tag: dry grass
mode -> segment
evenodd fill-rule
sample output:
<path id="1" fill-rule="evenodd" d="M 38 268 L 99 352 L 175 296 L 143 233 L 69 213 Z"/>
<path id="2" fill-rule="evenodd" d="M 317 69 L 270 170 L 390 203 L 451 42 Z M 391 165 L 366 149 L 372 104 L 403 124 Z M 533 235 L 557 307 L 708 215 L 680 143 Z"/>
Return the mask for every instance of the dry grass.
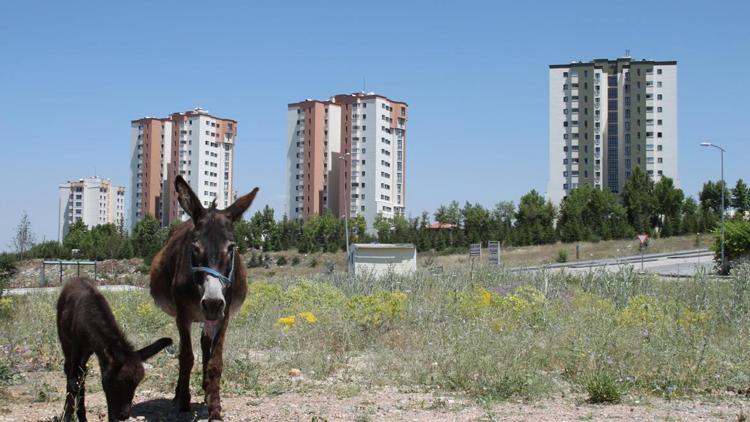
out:
<path id="1" fill-rule="evenodd" d="M 273 265 L 267 269 L 262 267 L 248 269 L 248 274 L 251 279 L 282 277 L 307 277 L 325 273 L 327 269 L 326 263 L 333 263 L 336 271 L 343 271 L 345 267 L 345 254 L 340 252 L 336 253 L 316 253 L 300 255 L 295 251 L 270 252 L 274 263 L 279 256 L 286 256 L 288 264 L 281 267 Z M 555 262 L 561 249 L 566 251 L 569 260 L 574 261 L 576 257 L 576 243 L 555 243 L 557 244 L 503 248 L 501 255 L 502 262 L 511 267 L 541 265 Z M 580 260 L 604 259 L 635 255 L 639 254 L 639 240 L 614 240 L 595 242 L 580 242 Z M 650 239 L 646 253 L 657 253 L 709 247 L 713 241 L 711 235 L 703 235 L 698 238 L 693 235 L 655 239 Z M 426 268 L 440 266 L 447 270 L 464 267 L 469 263 L 468 251 L 464 254 L 444 255 L 432 252 L 423 252 L 418 254 L 418 268 Z M 295 256 L 300 257 L 300 263 L 295 266 L 290 265 Z M 477 263 L 486 261 L 485 255 Z M 318 262 L 315 267 L 310 266 L 313 261 Z M 487 253 L 485 248 L 483 254 Z"/>

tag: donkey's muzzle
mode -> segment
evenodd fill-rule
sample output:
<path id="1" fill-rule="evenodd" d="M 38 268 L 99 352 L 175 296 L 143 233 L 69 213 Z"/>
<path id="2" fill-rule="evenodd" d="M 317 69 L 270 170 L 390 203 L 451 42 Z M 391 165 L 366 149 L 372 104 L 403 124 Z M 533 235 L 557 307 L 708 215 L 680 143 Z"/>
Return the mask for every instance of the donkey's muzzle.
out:
<path id="1" fill-rule="evenodd" d="M 206 320 L 211 321 L 218 320 L 224 316 L 225 301 L 223 299 L 215 298 L 207 298 L 201 300 L 201 306 L 204 316 Z"/>

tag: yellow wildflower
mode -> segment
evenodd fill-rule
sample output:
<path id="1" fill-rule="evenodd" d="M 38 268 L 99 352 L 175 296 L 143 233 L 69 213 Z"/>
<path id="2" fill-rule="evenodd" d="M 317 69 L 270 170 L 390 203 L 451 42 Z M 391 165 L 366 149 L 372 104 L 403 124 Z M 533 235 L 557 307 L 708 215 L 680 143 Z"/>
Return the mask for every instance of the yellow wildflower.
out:
<path id="1" fill-rule="evenodd" d="M 283 327 L 282 328 L 283 330 L 287 330 L 291 328 L 295 325 L 296 321 L 296 319 L 294 315 L 289 315 L 291 316 L 283 317 L 279 318 L 275 324 L 275 326 Z"/>
<path id="2" fill-rule="evenodd" d="M 483 305 L 490 305 L 492 301 L 492 293 L 487 290 L 483 288 L 481 289 L 480 290 L 480 304 Z"/>
<path id="3" fill-rule="evenodd" d="M 313 324 L 317 322 L 317 317 L 311 312 L 302 312 L 297 315 L 302 318 L 306 321 L 311 324 Z"/>

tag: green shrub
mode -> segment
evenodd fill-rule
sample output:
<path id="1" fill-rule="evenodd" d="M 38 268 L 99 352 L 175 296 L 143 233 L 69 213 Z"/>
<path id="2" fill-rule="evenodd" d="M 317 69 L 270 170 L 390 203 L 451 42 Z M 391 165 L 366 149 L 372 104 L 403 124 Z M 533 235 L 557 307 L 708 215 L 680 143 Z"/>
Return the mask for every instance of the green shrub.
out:
<path id="1" fill-rule="evenodd" d="M 558 251 L 558 255 L 556 259 L 557 262 L 560 263 L 564 263 L 568 261 L 568 255 L 567 251 L 561 249 L 561 250 Z"/>
<path id="2" fill-rule="evenodd" d="M 402 315 L 407 301 L 407 295 L 401 292 L 386 292 L 384 291 L 370 295 L 355 295 L 350 298 L 346 304 L 348 318 L 357 323 L 360 327 L 370 329 L 376 329 L 396 319 Z"/>
<path id="3" fill-rule="evenodd" d="M 729 265 L 744 258 L 750 257 L 750 221 L 746 221 L 741 219 L 729 220 L 725 222 L 725 256 Z M 714 236 L 715 234 L 713 249 L 715 252 L 715 261 L 720 264 L 721 254 L 721 245 L 720 226 L 715 229 Z"/>
<path id="4" fill-rule="evenodd" d="M 14 254 L 6 253 L 0 253 L 0 297 L 3 293 L 3 290 L 7 288 L 8 282 L 11 277 L 15 274 L 17 270 L 16 265 L 16 257 Z"/>
<path id="5" fill-rule="evenodd" d="M 16 374 L 9 362 L 5 359 L 0 359 L 0 385 L 11 385 L 16 377 Z"/>
<path id="6" fill-rule="evenodd" d="M 588 379 L 585 386 L 588 394 L 588 401 L 595 404 L 614 403 L 618 403 L 621 399 L 621 393 L 620 388 L 613 378 L 606 374 L 597 374 Z"/>
<path id="7" fill-rule="evenodd" d="M 309 264 L 311 268 L 316 268 L 319 263 L 319 261 L 317 257 L 313 256 L 311 259 Z"/>
<path id="8" fill-rule="evenodd" d="M 286 257 L 282 255 L 276 261 L 276 265 L 279 266 L 283 266 L 287 265 L 287 259 Z"/>
<path id="9" fill-rule="evenodd" d="M 264 281 L 254 281 L 248 285 L 248 292 L 245 301 L 240 310 L 239 315 L 241 319 L 245 319 L 259 313 L 275 307 L 281 307 L 284 302 L 284 290 L 277 284 Z"/>
<path id="10" fill-rule="evenodd" d="M 254 251 L 251 254 L 251 255 L 246 264 L 247 268 L 256 268 L 261 266 L 262 264 L 258 253 Z"/>
<path id="11" fill-rule="evenodd" d="M 64 247 L 63 245 L 56 241 L 47 241 L 35 245 L 28 251 L 28 256 L 32 258 L 36 258 L 49 259 L 51 258 L 70 259 L 70 250 Z"/>
<path id="12" fill-rule="evenodd" d="M 292 267 L 293 266 L 296 266 L 300 264 L 300 260 L 299 256 L 294 256 L 291 262 Z"/>

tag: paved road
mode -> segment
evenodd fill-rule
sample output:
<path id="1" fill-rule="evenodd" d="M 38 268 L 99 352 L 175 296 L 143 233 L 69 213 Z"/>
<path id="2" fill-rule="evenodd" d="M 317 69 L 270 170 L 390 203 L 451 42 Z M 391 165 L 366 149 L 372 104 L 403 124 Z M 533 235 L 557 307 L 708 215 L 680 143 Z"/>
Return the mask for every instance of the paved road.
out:
<path id="1" fill-rule="evenodd" d="M 631 266 L 638 270 L 654 273 L 669 276 L 691 276 L 700 271 L 712 272 L 713 266 L 713 253 L 705 249 L 695 249 L 667 253 L 645 254 L 642 259 L 640 255 L 609 259 L 565 263 L 545 266 L 549 269 L 556 269 L 577 272 L 588 271 L 592 269 L 602 268 L 606 270 L 615 271 L 624 266 Z M 534 267 L 529 270 L 541 269 L 541 267 Z"/>
<path id="2" fill-rule="evenodd" d="M 3 291 L 3 295 L 21 295 L 45 293 L 59 293 L 61 287 L 47 287 L 25 288 L 14 288 Z M 96 287 L 102 291 L 111 291 L 118 292 L 123 291 L 138 290 L 143 288 L 130 285 L 104 285 Z"/>

